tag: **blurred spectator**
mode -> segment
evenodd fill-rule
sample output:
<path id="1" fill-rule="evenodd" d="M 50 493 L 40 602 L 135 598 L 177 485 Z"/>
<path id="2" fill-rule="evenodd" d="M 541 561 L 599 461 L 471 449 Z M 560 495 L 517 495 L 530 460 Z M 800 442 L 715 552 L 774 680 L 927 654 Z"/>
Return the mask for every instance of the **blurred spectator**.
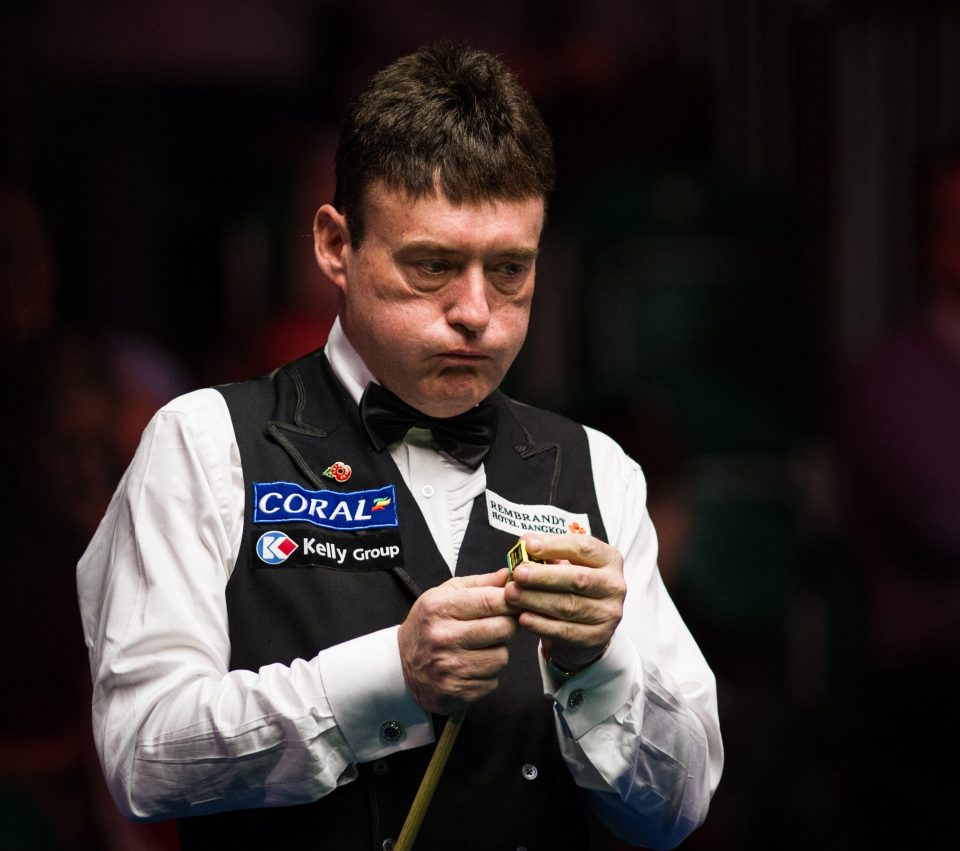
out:
<path id="1" fill-rule="evenodd" d="M 7 606 L 0 629 L 9 652 L 5 667 L 11 686 L 0 710 L 0 769 L 8 812 L 2 829 L 6 838 L 19 836 L 28 813 L 50 833 L 49 845 L 40 843 L 32 829 L 17 847 L 86 848 L 93 846 L 93 816 L 87 794 L 85 743 L 90 738 L 88 717 L 89 673 L 75 597 L 73 561 L 81 553 L 116 482 L 116 463 L 111 456 L 110 433 L 115 394 L 108 360 L 102 348 L 79 335 L 49 333 L 20 348 L 20 356 L 4 361 L 0 386 L 13 414 L 4 418 L 0 438 L 0 457 L 4 474 L 5 515 L 13 524 L 7 547 Z"/>
<path id="2" fill-rule="evenodd" d="M 15 523 L 8 540 L 7 608 L 0 629 L 5 645 L 11 649 L 5 668 L 12 684 L 0 711 L 0 848 L 128 849 L 173 847 L 142 842 L 142 837 L 152 837 L 156 830 L 114 825 L 119 820 L 114 807 L 100 800 L 106 794 L 89 733 L 89 670 L 76 603 L 74 565 L 95 528 L 134 449 L 130 436 L 140 434 L 154 408 L 183 389 L 177 376 L 147 344 L 110 343 L 89 332 L 57 329 L 38 335 L 5 360 L 0 371 L 0 390 L 13 411 L 0 425 L 0 463 L 5 474 L 4 503 L 7 518 Z M 120 829 L 125 834 L 121 843 L 106 839 Z"/>
<path id="3" fill-rule="evenodd" d="M 12 528 L 7 540 L 7 606 L 0 629 L 5 646 L 11 649 L 5 667 L 11 685 L 0 709 L 0 849 L 158 849 L 175 847 L 172 831 L 122 824 L 107 796 L 89 733 L 89 672 L 76 602 L 74 565 L 95 528 L 150 416 L 157 407 L 187 388 L 177 364 L 149 342 L 57 326 L 55 262 L 47 230 L 34 196 L 23 185 L 0 185 L 0 319 L 0 391 L 10 410 L 0 421 L 0 466 L 5 476 L 3 506 Z"/>
<path id="4" fill-rule="evenodd" d="M 115 472 L 115 483 L 134 454 L 144 429 L 156 410 L 168 401 L 192 388 L 178 361 L 159 345 L 147 339 L 116 333 L 108 336 L 107 343 L 113 380 L 117 396 L 117 411 L 110 425 L 113 454 L 121 469 Z"/>
<path id="5" fill-rule="evenodd" d="M 312 228 L 315 212 L 322 204 L 332 201 L 334 193 L 334 159 L 336 133 L 322 130 L 310 135 L 305 145 L 306 151 L 295 169 L 284 205 L 284 228 L 269 225 L 266 210 L 255 210 L 247 215 L 254 221 L 252 229 L 264 243 L 280 242 L 281 274 L 262 273 L 258 287 L 267 291 L 252 305 L 237 310 L 250 286 L 251 269 L 243 257 L 243 244 L 249 242 L 250 222 L 229 222 L 224 230 L 224 289 L 235 321 L 228 322 L 223 335 L 207 353 L 202 371 L 205 381 L 213 384 L 246 379 L 260 375 L 323 346 L 337 312 L 337 290 L 322 274 L 314 257 Z M 281 238 L 276 230 L 285 231 Z M 270 253 L 265 247 L 260 253 Z"/>
<path id="6" fill-rule="evenodd" d="M 681 571 L 688 548 L 694 511 L 692 487 L 690 451 L 680 425 L 664 406 L 648 400 L 634 399 L 611 410 L 597 410 L 590 424 L 612 437 L 643 469 L 648 491 L 647 506 L 656 530 L 658 542 L 658 567 L 668 591 L 674 596 L 682 586 Z"/>
<path id="7" fill-rule="evenodd" d="M 956 848 L 956 830 L 949 815 L 960 787 L 956 774 L 948 770 L 960 752 L 954 725 L 960 702 L 960 160 L 959 156 L 938 163 L 926 173 L 920 196 L 920 257 L 924 291 L 918 320 L 885 340 L 852 369 L 840 398 L 841 456 L 847 483 L 847 514 L 851 551 L 863 585 L 872 687 L 870 698 L 874 729 L 865 758 L 866 808 L 876 807 L 877 834 L 907 847 Z M 880 802 L 893 801 L 893 812 Z"/>
<path id="8" fill-rule="evenodd" d="M 53 300 L 54 261 L 47 232 L 33 196 L 22 186 L 0 181 L 0 306 L 0 352 L 8 355 L 51 326 L 54 314 Z"/>

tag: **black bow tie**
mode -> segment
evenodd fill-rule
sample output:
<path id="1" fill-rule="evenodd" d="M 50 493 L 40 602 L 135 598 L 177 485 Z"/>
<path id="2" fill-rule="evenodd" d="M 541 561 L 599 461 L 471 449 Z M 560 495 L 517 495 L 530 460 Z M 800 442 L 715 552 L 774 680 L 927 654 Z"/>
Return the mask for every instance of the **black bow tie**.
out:
<path id="1" fill-rule="evenodd" d="M 450 418 L 436 418 L 423 414 L 407 404 L 390 391 L 378 384 L 371 382 L 366 388 L 360 400 L 360 415 L 373 447 L 377 452 L 402 439 L 411 427 L 428 428 L 441 449 L 475 471 L 489 451 L 496 432 L 498 410 L 490 402 L 483 402 L 461 414 Z"/>

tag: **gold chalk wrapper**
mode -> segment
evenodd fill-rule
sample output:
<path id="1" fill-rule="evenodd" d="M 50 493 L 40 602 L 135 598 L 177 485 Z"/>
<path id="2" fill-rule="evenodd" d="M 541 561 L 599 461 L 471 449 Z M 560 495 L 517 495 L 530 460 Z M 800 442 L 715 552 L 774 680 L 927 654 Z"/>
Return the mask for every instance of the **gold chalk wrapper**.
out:
<path id="1" fill-rule="evenodd" d="M 530 556 L 527 552 L 524 540 L 520 538 L 515 545 L 507 552 L 507 565 L 512 578 L 513 569 L 522 562 L 547 563 L 542 559 Z"/>

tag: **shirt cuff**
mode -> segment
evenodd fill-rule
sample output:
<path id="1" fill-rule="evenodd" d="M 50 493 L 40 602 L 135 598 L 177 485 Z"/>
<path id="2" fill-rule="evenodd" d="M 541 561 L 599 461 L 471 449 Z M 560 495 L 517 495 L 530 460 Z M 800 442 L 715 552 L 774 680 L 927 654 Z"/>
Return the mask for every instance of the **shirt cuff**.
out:
<path id="1" fill-rule="evenodd" d="M 553 697 L 564 728 L 574 740 L 578 740 L 591 729 L 611 717 L 626 704 L 637 691 L 642 669 L 637 651 L 628 639 L 615 632 L 609 646 L 600 658 L 558 686 L 550 674 L 542 652 L 538 654 L 545 695 Z"/>
<path id="2" fill-rule="evenodd" d="M 435 739 L 431 718 L 415 701 L 405 682 L 399 654 L 397 634 L 399 627 L 393 626 L 334 646 L 320 652 L 318 659 L 326 696 L 343 737 L 353 751 L 357 762 L 367 762 L 397 752 L 428 744 Z"/>

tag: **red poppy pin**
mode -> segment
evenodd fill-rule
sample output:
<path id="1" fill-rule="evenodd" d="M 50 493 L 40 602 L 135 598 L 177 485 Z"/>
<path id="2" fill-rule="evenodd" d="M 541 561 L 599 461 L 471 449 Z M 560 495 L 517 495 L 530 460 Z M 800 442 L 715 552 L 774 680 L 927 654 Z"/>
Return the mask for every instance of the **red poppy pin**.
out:
<path id="1" fill-rule="evenodd" d="M 323 473 L 324 476 L 335 480 L 340 483 L 345 482 L 349 479 L 352 473 L 352 468 L 343 462 L 337 461 L 328 467 Z"/>

